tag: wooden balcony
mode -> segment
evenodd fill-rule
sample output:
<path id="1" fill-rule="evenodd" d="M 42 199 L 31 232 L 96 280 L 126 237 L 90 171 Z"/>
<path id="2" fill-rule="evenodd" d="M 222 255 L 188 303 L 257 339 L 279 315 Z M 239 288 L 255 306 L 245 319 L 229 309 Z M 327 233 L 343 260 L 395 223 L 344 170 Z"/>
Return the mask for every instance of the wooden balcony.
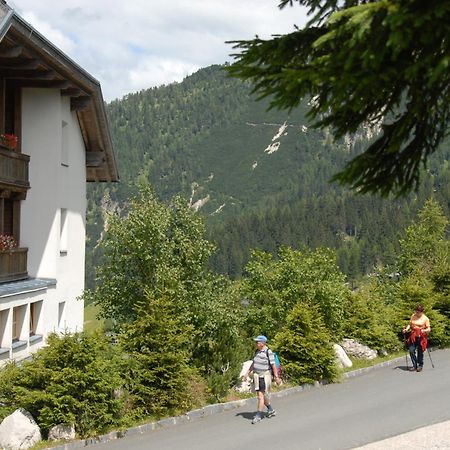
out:
<path id="1" fill-rule="evenodd" d="M 0 283 L 20 280 L 28 278 L 27 267 L 27 256 L 28 248 L 17 248 L 4 251 L 0 251 Z"/>
<path id="2" fill-rule="evenodd" d="M 6 148 L 7 147 L 0 146 L 0 187 L 1 187 L 15 191 L 22 191 L 27 189 L 30 187 L 29 182 L 29 162 L 30 158 L 29 156 Z"/>

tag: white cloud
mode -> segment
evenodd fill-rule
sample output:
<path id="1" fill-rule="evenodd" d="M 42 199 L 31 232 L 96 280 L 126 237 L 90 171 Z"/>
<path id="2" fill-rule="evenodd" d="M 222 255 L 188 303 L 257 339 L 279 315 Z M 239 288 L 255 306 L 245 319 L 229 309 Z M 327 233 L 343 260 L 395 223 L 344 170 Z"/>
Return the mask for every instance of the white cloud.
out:
<path id="1" fill-rule="evenodd" d="M 140 62 L 138 66 L 130 70 L 128 77 L 130 83 L 131 91 L 139 90 L 147 88 L 150 86 L 156 86 L 164 84 L 174 81 L 181 81 L 183 78 L 199 69 L 200 67 L 177 60 L 161 59 L 148 59 Z"/>
<path id="2" fill-rule="evenodd" d="M 176 81 L 202 67 L 231 60 L 232 47 L 224 41 L 253 38 L 256 34 L 265 39 L 272 35 L 293 31 L 293 24 L 304 25 L 305 15 L 299 5 L 279 11 L 276 0 L 128 0 L 124 2 L 105 0 L 66 0 L 58 2 L 51 0 L 9 0 L 9 4 L 37 30 L 101 82 L 105 100 L 111 100 L 134 91 Z"/>
<path id="3" fill-rule="evenodd" d="M 48 23 L 39 19 L 32 11 L 28 11 L 22 16 L 26 21 L 33 25 L 34 28 L 48 40 L 65 53 L 74 53 L 75 44 L 72 40 L 57 29 L 53 27 Z"/>

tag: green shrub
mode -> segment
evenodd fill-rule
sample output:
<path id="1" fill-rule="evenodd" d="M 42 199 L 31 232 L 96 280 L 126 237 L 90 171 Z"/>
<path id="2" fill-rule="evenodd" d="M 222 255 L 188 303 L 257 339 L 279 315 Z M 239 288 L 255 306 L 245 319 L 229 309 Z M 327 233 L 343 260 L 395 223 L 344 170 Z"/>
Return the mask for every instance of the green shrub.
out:
<path id="1" fill-rule="evenodd" d="M 195 330 L 193 337 L 193 364 L 204 378 L 207 384 L 212 401 L 221 401 L 228 393 L 231 386 L 235 384 L 240 372 L 245 353 L 242 333 L 243 325 L 243 310 L 240 300 L 239 293 L 232 283 L 218 277 L 212 277 L 204 282 L 202 295 L 196 296 L 196 300 L 190 304 L 190 322 Z"/>
<path id="2" fill-rule="evenodd" d="M 124 331 L 119 337 L 119 342 L 129 357 L 129 371 L 127 377 L 127 385 L 132 397 L 132 404 L 141 416 L 161 417 L 170 414 L 175 414 L 188 410 L 194 402 L 190 381 L 195 376 L 195 372 L 188 365 L 192 350 L 192 327 L 184 321 L 173 301 L 167 296 L 155 298 L 147 291 L 145 301 L 136 306 L 136 320 L 129 324 L 124 326 Z"/>
<path id="3" fill-rule="evenodd" d="M 430 320 L 431 328 L 431 332 L 429 336 L 429 345 L 434 346 L 446 346 L 450 344 L 450 337 L 448 333 L 450 320 L 438 310 L 436 306 L 442 301 L 443 295 L 434 291 L 432 282 L 422 277 L 411 276 L 399 282 L 399 298 L 396 310 L 396 319 L 399 330 L 404 325 L 408 324 L 416 306 L 421 303 L 425 308 L 425 313 Z"/>
<path id="4" fill-rule="evenodd" d="M 275 337 L 273 347 L 280 354 L 283 370 L 290 382 L 301 384 L 314 382 L 318 380 L 327 380 L 331 382 L 336 379 L 338 373 L 335 363 L 335 354 L 331 342 L 330 334 L 325 326 L 324 321 L 317 306 L 298 303 L 288 315 L 286 325 Z"/>
<path id="5" fill-rule="evenodd" d="M 19 366 L 12 363 L 0 371 L 0 397 L 1 411 L 4 416 L 19 407 L 23 407 L 32 414 L 45 435 L 52 426 L 59 424 L 75 424 L 76 432 L 82 437 L 99 433 L 121 423 L 124 411 L 124 399 L 115 397 L 114 392 L 122 387 L 119 358 L 115 351 L 100 334 L 88 335 L 78 333 L 73 335 L 64 335 L 60 337 L 54 334 L 48 337 L 48 346 L 41 349 L 28 361 Z"/>
<path id="6" fill-rule="evenodd" d="M 392 306 L 386 305 L 375 290 L 366 287 L 356 293 L 352 294 L 348 301 L 345 313 L 344 326 L 345 337 L 355 339 L 359 342 L 368 346 L 377 351 L 384 350 L 388 352 L 393 352 L 400 349 L 402 345 L 399 335 L 400 329 L 392 326 L 394 311 Z"/>
<path id="7" fill-rule="evenodd" d="M 15 362 L 8 362 L 0 371 L 0 422 L 7 416 L 11 414 L 19 406 L 14 403 L 15 382 L 20 379 L 20 369 Z"/>

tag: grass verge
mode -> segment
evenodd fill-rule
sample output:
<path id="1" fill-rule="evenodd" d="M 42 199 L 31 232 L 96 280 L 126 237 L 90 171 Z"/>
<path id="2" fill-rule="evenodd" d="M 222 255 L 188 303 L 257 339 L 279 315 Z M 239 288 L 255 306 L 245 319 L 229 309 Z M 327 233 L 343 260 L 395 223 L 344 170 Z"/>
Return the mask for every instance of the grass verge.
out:
<path id="1" fill-rule="evenodd" d="M 351 362 L 352 360 L 353 365 L 352 367 L 346 368 L 345 367 L 344 372 L 349 372 L 363 368 L 369 367 L 388 361 L 401 357 L 405 357 L 405 350 L 401 351 L 395 352 L 385 356 L 379 357 L 369 360 L 358 358 L 354 358 L 350 357 Z"/>

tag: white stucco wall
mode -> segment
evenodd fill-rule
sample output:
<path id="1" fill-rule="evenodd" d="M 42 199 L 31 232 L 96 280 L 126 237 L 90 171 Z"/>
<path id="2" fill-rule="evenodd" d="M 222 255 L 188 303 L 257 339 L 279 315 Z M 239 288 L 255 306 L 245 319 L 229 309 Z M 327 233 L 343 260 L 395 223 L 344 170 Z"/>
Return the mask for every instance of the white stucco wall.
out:
<path id="1" fill-rule="evenodd" d="M 30 188 L 21 208 L 21 245 L 28 247 L 28 272 L 30 277 L 41 278 L 52 278 L 57 280 L 56 288 L 46 294 L 45 319 L 47 332 L 58 328 L 58 313 L 59 303 L 65 302 L 65 325 L 68 331 L 81 331 L 83 326 L 83 303 L 76 299 L 84 290 L 85 227 L 86 193 L 85 150 L 76 114 L 70 111 L 70 98 L 60 96 L 60 91 L 56 89 L 30 89 L 23 89 L 22 100 L 22 152 L 30 156 L 29 174 Z M 61 240 L 61 209 L 66 211 L 67 236 Z"/>

